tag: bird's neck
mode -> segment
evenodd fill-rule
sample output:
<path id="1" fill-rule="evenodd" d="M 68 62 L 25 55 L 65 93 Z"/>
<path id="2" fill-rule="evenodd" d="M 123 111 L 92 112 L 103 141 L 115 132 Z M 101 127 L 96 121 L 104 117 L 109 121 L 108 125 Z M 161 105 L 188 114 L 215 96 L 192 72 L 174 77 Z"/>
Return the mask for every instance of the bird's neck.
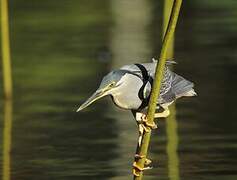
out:
<path id="1" fill-rule="evenodd" d="M 140 106 L 141 102 L 141 101 L 138 96 L 138 93 L 140 89 L 143 84 L 142 80 L 138 77 L 132 74 L 127 74 L 121 79 L 123 83 L 118 87 L 111 92 L 111 94 L 113 98 L 114 103 L 121 108 L 126 109 L 136 109 Z"/>

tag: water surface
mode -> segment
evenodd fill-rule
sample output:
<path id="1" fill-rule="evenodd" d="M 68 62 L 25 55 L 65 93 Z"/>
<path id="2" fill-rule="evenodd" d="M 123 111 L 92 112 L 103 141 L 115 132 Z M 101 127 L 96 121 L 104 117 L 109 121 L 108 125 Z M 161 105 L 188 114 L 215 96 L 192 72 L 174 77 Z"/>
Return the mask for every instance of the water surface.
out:
<path id="1" fill-rule="evenodd" d="M 128 2 L 124 0 L 112 0 L 88 1 L 84 0 L 58 1 L 29 1 L 19 0 L 10 2 L 10 22 L 14 85 L 14 100 L 12 105 L 1 101 L 0 124 L 1 138 L 0 149 L 3 154 L 0 158 L 0 163 L 3 168 L 0 172 L 5 180 L 47 180 L 58 179 L 67 180 L 76 179 L 89 180 L 93 179 L 124 180 L 131 179 L 131 166 L 136 145 L 137 135 L 137 127 L 130 112 L 118 109 L 114 106 L 109 98 L 99 101 L 89 108 L 79 114 L 75 112 L 78 106 L 95 90 L 104 74 L 122 65 L 137 62 L 148 62 L 153 56 L 158 57 L 160 47 L 162 16 L 162 10 L 163 4 L 159 1 L 144 1 Z M 237 3 L 233 0 L 220 1 L 209 0 L 189 1 L 183 3 L 182 12 L 177 28 L 175 48 L 175 60 L 179 63 L 175 67 L 176 72 L 195 82 L 198 97 L 181 99 L 176 104 L 176 112 L 169 121 L 159 120 L 159 129 L 153 132 L 149 157 L 153 159 L 154 169 L 147 171 L 144 179 L 153 180 L 171 180 L 186 179 L 201 180 L 224 179 L 233 180 L 237 178 L 237 132 L 235 96 L 236 89 L 237 43 L 236 33 L 237 29 Z M 12 149 L 9 155 L 7 148 Z"/>

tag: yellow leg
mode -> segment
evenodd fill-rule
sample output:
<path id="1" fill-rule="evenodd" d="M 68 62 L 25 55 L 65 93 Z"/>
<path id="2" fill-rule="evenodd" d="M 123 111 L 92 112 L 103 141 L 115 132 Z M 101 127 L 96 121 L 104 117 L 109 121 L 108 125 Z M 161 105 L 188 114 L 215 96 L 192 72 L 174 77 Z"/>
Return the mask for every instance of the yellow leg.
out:
<path id="1" fill-rule="evenodd" d="M 170 112 L 168 108 L 164 109 L 164 111 L 160 113 L 155 113 L 154 118 L 165 118 L 169 116 Z"/>
<path id="2" fill-rule="evenodd" d="M 142 126 L 142 124 L 138 124 L 139 131 L 138 144 L 139 148 L 141 146 L 142 136 L 143 138 L 144 128 Z"/>
<path id="3" fill-rule="evenodd" d="M 153 129 L 157 128 L 157 125 L 154 123 L 151 124 L 147 122 L 147 119 L 145 114 L 138 112 L 140 113 L 136 113 L 136 119 L 138 126 L 139 131 L 138 144 L 139 148 L 141 145 L 141 143 L 144 132 L 148 132 L 152 130 Z M 146 170 L 148 169 L 152 169 L 152 167 L 148 166 L 152 162 L 151 160 L 146 158 L 145 161 L 144 166 L 146 167 L 140 167 L 137 163 L 137 159 L 145 158 L 145 156 L 136 154 L 135 156 L 135 160 L 133 164 L 133 172 L 134 176 L 138 176 L 140 175 L 140 171 Z"/>

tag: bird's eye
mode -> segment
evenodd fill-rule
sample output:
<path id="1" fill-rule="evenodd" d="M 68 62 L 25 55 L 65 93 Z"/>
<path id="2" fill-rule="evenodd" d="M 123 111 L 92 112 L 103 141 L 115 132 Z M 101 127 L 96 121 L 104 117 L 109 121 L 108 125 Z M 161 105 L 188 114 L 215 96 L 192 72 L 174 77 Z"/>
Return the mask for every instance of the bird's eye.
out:
<path id="1" fill-rule="evenodd" d="M 108 86 L 113 87 L 115 84 L 115 82 L 113 82 Z"/>

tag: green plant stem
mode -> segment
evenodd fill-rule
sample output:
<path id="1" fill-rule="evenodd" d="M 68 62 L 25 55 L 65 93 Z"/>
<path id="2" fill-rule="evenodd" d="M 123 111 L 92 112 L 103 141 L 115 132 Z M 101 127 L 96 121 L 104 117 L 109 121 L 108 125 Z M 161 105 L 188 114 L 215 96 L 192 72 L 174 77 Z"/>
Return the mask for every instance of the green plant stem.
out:
<path id="1" fill-rule="evenodd" d="M 4 90 L 4 94 L 6 99 L 11 99 L 12 97 L 12 79 L 11 70 L 10 51 L 9 32 L 9 28 L 8 9 L 8 1 L 6 0 L 1 0 L 1 22 L 2 46 L 2 52 L 3 70 L 3 76 Z"/>
<path id="2" fill-rule="evenodd" d="M 166 32 L 169 21 L 170 18 L 173 5 L 173 0 L 164 0 L 163 16 L 162 33 L 162 39 L 163 41 Z M 172 59 L 173 58 L 174 50 L 174 34 L 173 36 L 169 42 L 168 49 L 166 54 L 166 58 L 168 59 Z"/>
<path id="3" fill-rule="evenodd" d="M 12 141 L 12 115 L 13 110 L 12 107 L 12 100 L 6 100 L 4 103 L 4 120 L 3 137 L 2 152 L 3 150 L 2 157 L 2 180 L 10 180 L 11 178 L 11 159 Z"/>
<path id="4" fill-rule="evenodd" d="M 156 70 L 153 87 L 152 88 L 151 97 L 149 102 L 148 109 L 147 119 L 148 123 L 153 124 L 154 122 L 154 116 L 157 104 L 158 95 L 160 94 L 160 88 L 163 76 L 164 69 L 166 58 L 169 43 L 173 36 L 177 22 L 182 2 L 182 0 L 174 0 L 172 11 L 168 26 L 163 40 L 162 47 L 159 60 L 158 65 L 156 68 Z M 138 153 L 139 153 L 140 156 L 147 157 L 147 153 L 150 140 L 151 132 L 150 130 L 149 132 L 145 132 L 143 136 L 141 145 Z M 142 158 L 137 161 L 137 165 L 143 168 L 145 162 L 145 158 Z M 139 176 L 134 176 L 134 180 L 142 180 L 143 175 L 143 171 L 139 171 Z"/>
<path id="5" fill-rule="evenodd" d="M 167 139 L 166 150 L 168 158 L 168 175 L 170 180 L 179 180 L 179 157 L 177 152 L 179 139 L 178 134 L 178 124 L 176 118 L 176 110 L 175 103 L 173 103 L 170 107 L 169 105 L 170 114 L 166 119 L 166 129 Z M 173 3 L 173 0 L 165 0 L 164 6 L 163 21 L 163 34 L 162 38 L 163 38 L 166 31 L 171 12 L 172 7 Z M 167 59 L 173 59 L 174 49 L 174 35 L 172 39 L 169 43 L 169 47 L 166 55 Z"/>

